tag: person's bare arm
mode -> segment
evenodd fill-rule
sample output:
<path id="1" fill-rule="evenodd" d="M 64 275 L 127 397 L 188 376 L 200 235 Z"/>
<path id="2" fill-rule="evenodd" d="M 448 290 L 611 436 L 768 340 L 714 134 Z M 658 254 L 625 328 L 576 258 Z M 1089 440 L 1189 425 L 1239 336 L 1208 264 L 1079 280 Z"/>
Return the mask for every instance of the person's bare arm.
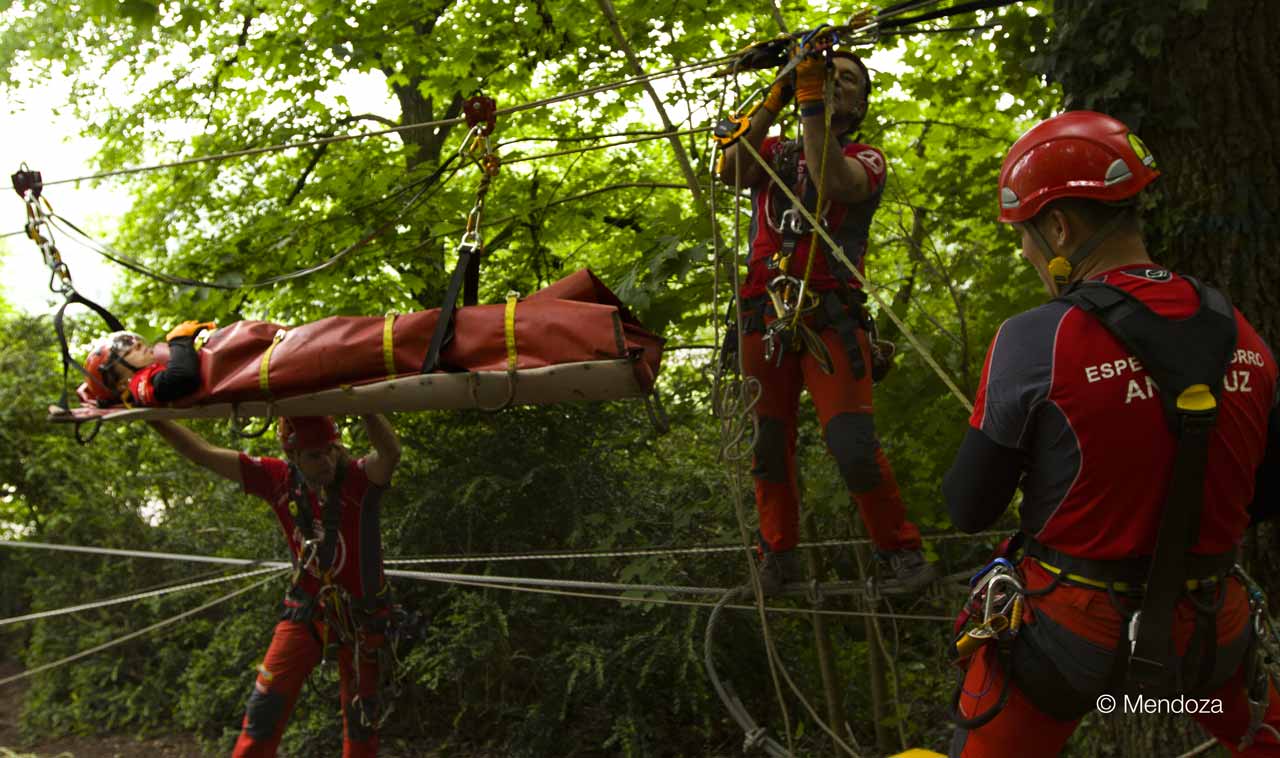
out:
<path id="1" fill-rule="evenodd" d="M 872 185 L 865 167 L 855 158 L 845 156 L 838 140 L 828 135 L 822 112 L 802 118 L 803 142 L 806 162 L 811 180 L 816 185 L 821 178 L 823 197 L 837 203 L 848 205 L 864 202 L 872 193 Z"/>
<path id="2" fill-rule="evenodd" d="M 236 451 L 213 445 L 192 431 L 171 421 L 148 421 L 149 425 L 160 435 L 163 440 L 182 456 L 224 478 L 243 486 L 240 464 L 240 454 Z"/>
<path id="3" fill-rule="evenodd" d="M 401 457 L 401 448 L 397 435 L 387 419 L 382 414 L 370 414 L 361 416 L 373 449 L 365 458 L 365 472 L 371 482 L 384 487 L 390 483 L 393 472 Z"/>

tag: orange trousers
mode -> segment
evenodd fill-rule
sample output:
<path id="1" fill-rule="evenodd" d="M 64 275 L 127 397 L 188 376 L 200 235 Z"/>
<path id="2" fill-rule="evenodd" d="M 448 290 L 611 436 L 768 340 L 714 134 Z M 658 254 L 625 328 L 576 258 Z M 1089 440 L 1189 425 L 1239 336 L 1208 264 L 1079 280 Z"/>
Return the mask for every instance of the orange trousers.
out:
<path id="1" fill-rule="evenodd" d="M 834 364 L 834 372 L 826 375 L 809 350 L 787 351 L 766 361 L 764 335 L 750 332 L 743 337 L 743 362 L 746 375 L 760 380 L 761 394 L 755 410 L 760 425 L 755 447 L 753 472 L 761 535 L 771 551 L 791 550 L 798 542 L 798 491 L 795 460 L 798 404 L 801 390 L 807 388 L 814 404 L 829 448 L 875 546 L 882 551 L 921 548 L 920 533 L 908 520 L 894 474 L 874 431 L 870 348 L 866 330 L 856 331 L 864 369 L 858 377 L 846 348 L 836 330 L 829 327 L 818 332 Z"/>
<path id="2" fill-rule="evenodd" d="M 233 758 L 271 758 L 275 756 L 286 725 L 307 677 L 322 659 L 323 651 L 320 639 L 324 631 L 323 622 L 279 621 L 248 702 L 240 736 L 233 751 Z M 361 709 L 376 705 L 379 670 L 375 646 L 382 643 L 381 635 L 369 635 L 368 649 L 362 648 L 359 662 L 355 661 L 350 645 L 339 647 L 340 698 L 344 723 L 343 758 L 373 758 L 377 754 L 378 740 L 376 732 L 361 723 Z M 352 704 L 356 694 L 363 703 Z M 377 715 L 370 710 L 370 719 Z"/>
<path id="3" fill-rule="evenodd" d="M 1059 638 L 1069 640 L 1068 647 L 1047 646 L 1054 653 L 1033 653 L 1082 686 L 1055 690 L 1052 697 L 1081 713 L 1090 711 L 1106 691 L 1105 682 L 1114 650 L 1119 641 L 1122 619 L 1105 591 L 1062 584 L 1043 596 L 1027 598 L 1031 609 L 1024 618 L 1029 625 L 1012 644 L 1024 645 L 1026 636 L 1040 636 L 1032 626 L 1053 627 Z M 1190 714 L 1234 756 L 1280 756 L 1280 743 L 1265 730 L 1259 730 L 1250 749 L 1237 749 L 1249 722 L 1249 707 L 1243 681 L 1243 649 L 1250 633 L 1248 603 L 1242 586 L 1233 578 L 1224 584 L 1225 597 L 1216 618 L 1218 668 L 1225 672 L 1205 693 L 1195 693 L 1195 701 L 1209 701 L 1208 711 Z M 1027 650 L 1013 652 L 1014 677 L 1006 704 L 991 721 L 973 730 L 957 728 L 950 749 L 951 758 L 1000 758 L 1031 755 L 1055 757 L 1079 724 L 1079 718 L 1061 720 L 1044 712 L 1018 682 L 1030 675 L 1019 669 L 1019 658 L 1031 664 Z M 989 643 L 968 661 L 957 710 L 962 718 L 975 718 L 996 704 L 1008 676 L 997 660 L 995 644 Z M 1195 620 L 1195 612 L 1187 600 L 1176 611 L 1173 639 L 1178 656 L 1186 655 Z M 1053 577 L 1032 560 L 1021 562 L 1028 590 L 1048 587 Z M 1280 694 L 1272 684 L 1264 723 L 1280 730 Z M 1115 693 L 1116 713 L 1126 708 L 1123 694 Z"/>

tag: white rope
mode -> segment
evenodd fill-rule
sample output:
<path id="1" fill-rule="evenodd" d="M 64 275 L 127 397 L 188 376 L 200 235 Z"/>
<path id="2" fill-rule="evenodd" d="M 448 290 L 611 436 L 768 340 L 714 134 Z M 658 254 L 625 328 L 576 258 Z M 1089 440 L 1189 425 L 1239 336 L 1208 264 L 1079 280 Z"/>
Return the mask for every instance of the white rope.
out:
<path id="1" fill-rule="evenodd" d="M 671 585 L 616 583 L 418 571 L 387 569 L 384 574 L 390 577 L 508 590 L 658 604 L 674 604 L 713 607 L 714 603 L 682 602 L 649 597 L 633 597 L 600 593 L 644 592 L 710 596 L 722 595 L 727 589 L 722 587 L 690 587 Z M 0 546 L 42 549 L 90 554 L 200 562 L 260 567 L 257 572 L 291 569 L 292 564 L 276 561 L 257 561 L 245 559 L 54 544 L 50 543 L 0 541 Z M 816 584 L 815 591 L 827 595 L 865 594 L 863 589 L 848 582 Z M 865 616 L 870 614 L 850 611 L 828 611 L 816 609 L 785 609 L 769 607 L 770 612 L 823 613 L 828 615 Z M 920 614 L 899 614 L 894 617 L 910 620 L 952 621 L 948 616 Z M 597 594 L 560 591 L 565 590 L 594 590 Z M 104 603 L 123 602 L 125 598 Z"/>
<path id="2" fill-rule="evenodd" d="M 627 549 L 612 551 L 554 551 L 530 553 L 477 555 L 470 554 L 442 555 L 384 560 L 385 565 L 419 565 L 452 563 L 507 562 L 535 560 L 551 560 L 716 554 L 750 551 L 752 548 L 739 545 L 717 545 L 688 547 Z M 288 567 L 285 562 L 111 548 L 22 541 L 0 540 L 0 547 L 49 550 L 111 556 L 173 560 L 247 567 Z M 980 539 L 1007 536 L 1007 531 L 991 530 L 972 534 L 924 534 L 923 538 L 930 541 Z M 871 543 L 867 538 L 802 542 L 796 546 L 801 549 L 850 546 Z"/>
<path id="3" fill-rule="evenodd" d="M 290 567 L 288 563 L 224 557 L 134 550 L 37 542 L 0 540 L 0 547 L 48 550 L 110 556 L 160 559 L 239 566 L 256 566 L 276 568 Z"/>
<path id="4" fill-rule="evenodd" d="M 121 604 L 227 582 L 281 570 L 276 566 L 267 567 L 232 575 L 213 578 L 173 587 L 163 588 L 121 597 L 62 608 L 32 613 L 20 616 L 0 619 L 0 627 L 16 623 L 36 620 Z"/>
<path id="5" fill-rule="evenodd" d="M 739 545 L 658 548 L 641 548 L 610 551 L 605 550 L 589 551 L 553 551 L 517 554 L 463 555 L 442 555 L 414 558 L 384 559 L 385 565 L 422 565 L 429 564 L 579 559 L 716 554 L 754 551 L 754 547 Z M 797 549 L 810 549 L 832 547 L 844 547 L 872 544 L 872 540 L 865 538 L 851 538 L 842 540 L 829 540 L 802 542 L 797 545 Z M 921 537 L 930 542 L 1007 536 L 1007 531 L 992 530 L 971 534 L 926 534 Z"/>
<path id="6" fill-rule="evenodd" d="M 44 664 L 0 680 L 0 687 L 8 684 L 89 656 L 139 637 L 197 614 L 240 595 L 262 586 L 277 578 L 273 575 L 215 599 L 198 607 L 161 621 L 102 644 L 49 663 Z"/>

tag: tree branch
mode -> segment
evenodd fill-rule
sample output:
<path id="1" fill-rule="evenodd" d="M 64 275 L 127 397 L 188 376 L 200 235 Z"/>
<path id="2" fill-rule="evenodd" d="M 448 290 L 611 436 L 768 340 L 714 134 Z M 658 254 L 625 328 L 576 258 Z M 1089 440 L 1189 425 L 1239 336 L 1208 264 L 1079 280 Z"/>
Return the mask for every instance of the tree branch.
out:
<path id="1" fill-rule="evenodd" d="M 626 39 L 611 0 L 596 0 L 612 31 L 615 41 L 627 58 L 636 76 L 644 76 L 646 72 L 631 46 Z M 672 136 L 670 140 L 678 163 L 685 177 L 696 203 L 700 206 L 704 205 L 703 194 L 688 156 L 678 137 Z M 649 82 L 645 81 L 643 86 L 654 104 L 665 128 L 672 133 L 676 130 L 667 113 L 663 102 Z"/>
<path id="2" fill-rule="evenodd" d="M 293 189 L 285 200 L 283 205 L 288 206 L 296 199 L 303 189 L 307 180 L 327 150 L 328 143 L 317 147 L 314 151 L 311 159 L 297 180 Z M 388 126 L 398 126 L 396 122 L 385 117 L 370 113 L 365 114 L 349 115 L 340 118 L 335 121 L 335 125 L 347 125 L 364 120 L 370 120 Z M 336 128 L 328 131 L 312 135 L 312 138 L 327 138 L 333 136 L 336 132 Z"/>

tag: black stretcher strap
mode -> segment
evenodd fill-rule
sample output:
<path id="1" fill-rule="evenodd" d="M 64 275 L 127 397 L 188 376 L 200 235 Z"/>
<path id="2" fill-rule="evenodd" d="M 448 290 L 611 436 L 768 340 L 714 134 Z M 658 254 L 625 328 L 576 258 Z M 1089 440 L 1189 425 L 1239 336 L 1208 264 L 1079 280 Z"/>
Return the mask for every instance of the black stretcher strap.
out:
<path id="1" fill-rule="evenodd" d="M 64 316 L 66 308 L 74 303 L 86 306 L 98 314 L 107 324 L 111 332 L 125 331 L 124 325 L 109 310 L 89 300 L 73 290 L 66 298 L 66 300 L 56 313 L 53 320 L 55 331 L 58 337 L 63 361 L 64 378 L 62 395 L 57 405 L 64 409 L 69 409 L 69 393 L 67 379 L 70 367 L 74 366 L 82 374 L 87 378 L 91 378 L 89 373 L 85 367 L 71 356 L 67 340 L 65 335 Z"/>
<path id="2" fill-rule="evenodd" d="M 452 340 L 454 325 L 454 316 L 459 290 L 463 288 L 464 278 L 466 283 L 464 295 L 464 305 L 475 305 L 478 298 L 478 286 L 480 249 L 473 245 L 465 245 L 460 248 L 458 261 L 449 283 L 441 306 L 439 318 L 421 369 L 421 373 L 430 373 L 440 369 L 440 356 L 445 346 Z"/>

